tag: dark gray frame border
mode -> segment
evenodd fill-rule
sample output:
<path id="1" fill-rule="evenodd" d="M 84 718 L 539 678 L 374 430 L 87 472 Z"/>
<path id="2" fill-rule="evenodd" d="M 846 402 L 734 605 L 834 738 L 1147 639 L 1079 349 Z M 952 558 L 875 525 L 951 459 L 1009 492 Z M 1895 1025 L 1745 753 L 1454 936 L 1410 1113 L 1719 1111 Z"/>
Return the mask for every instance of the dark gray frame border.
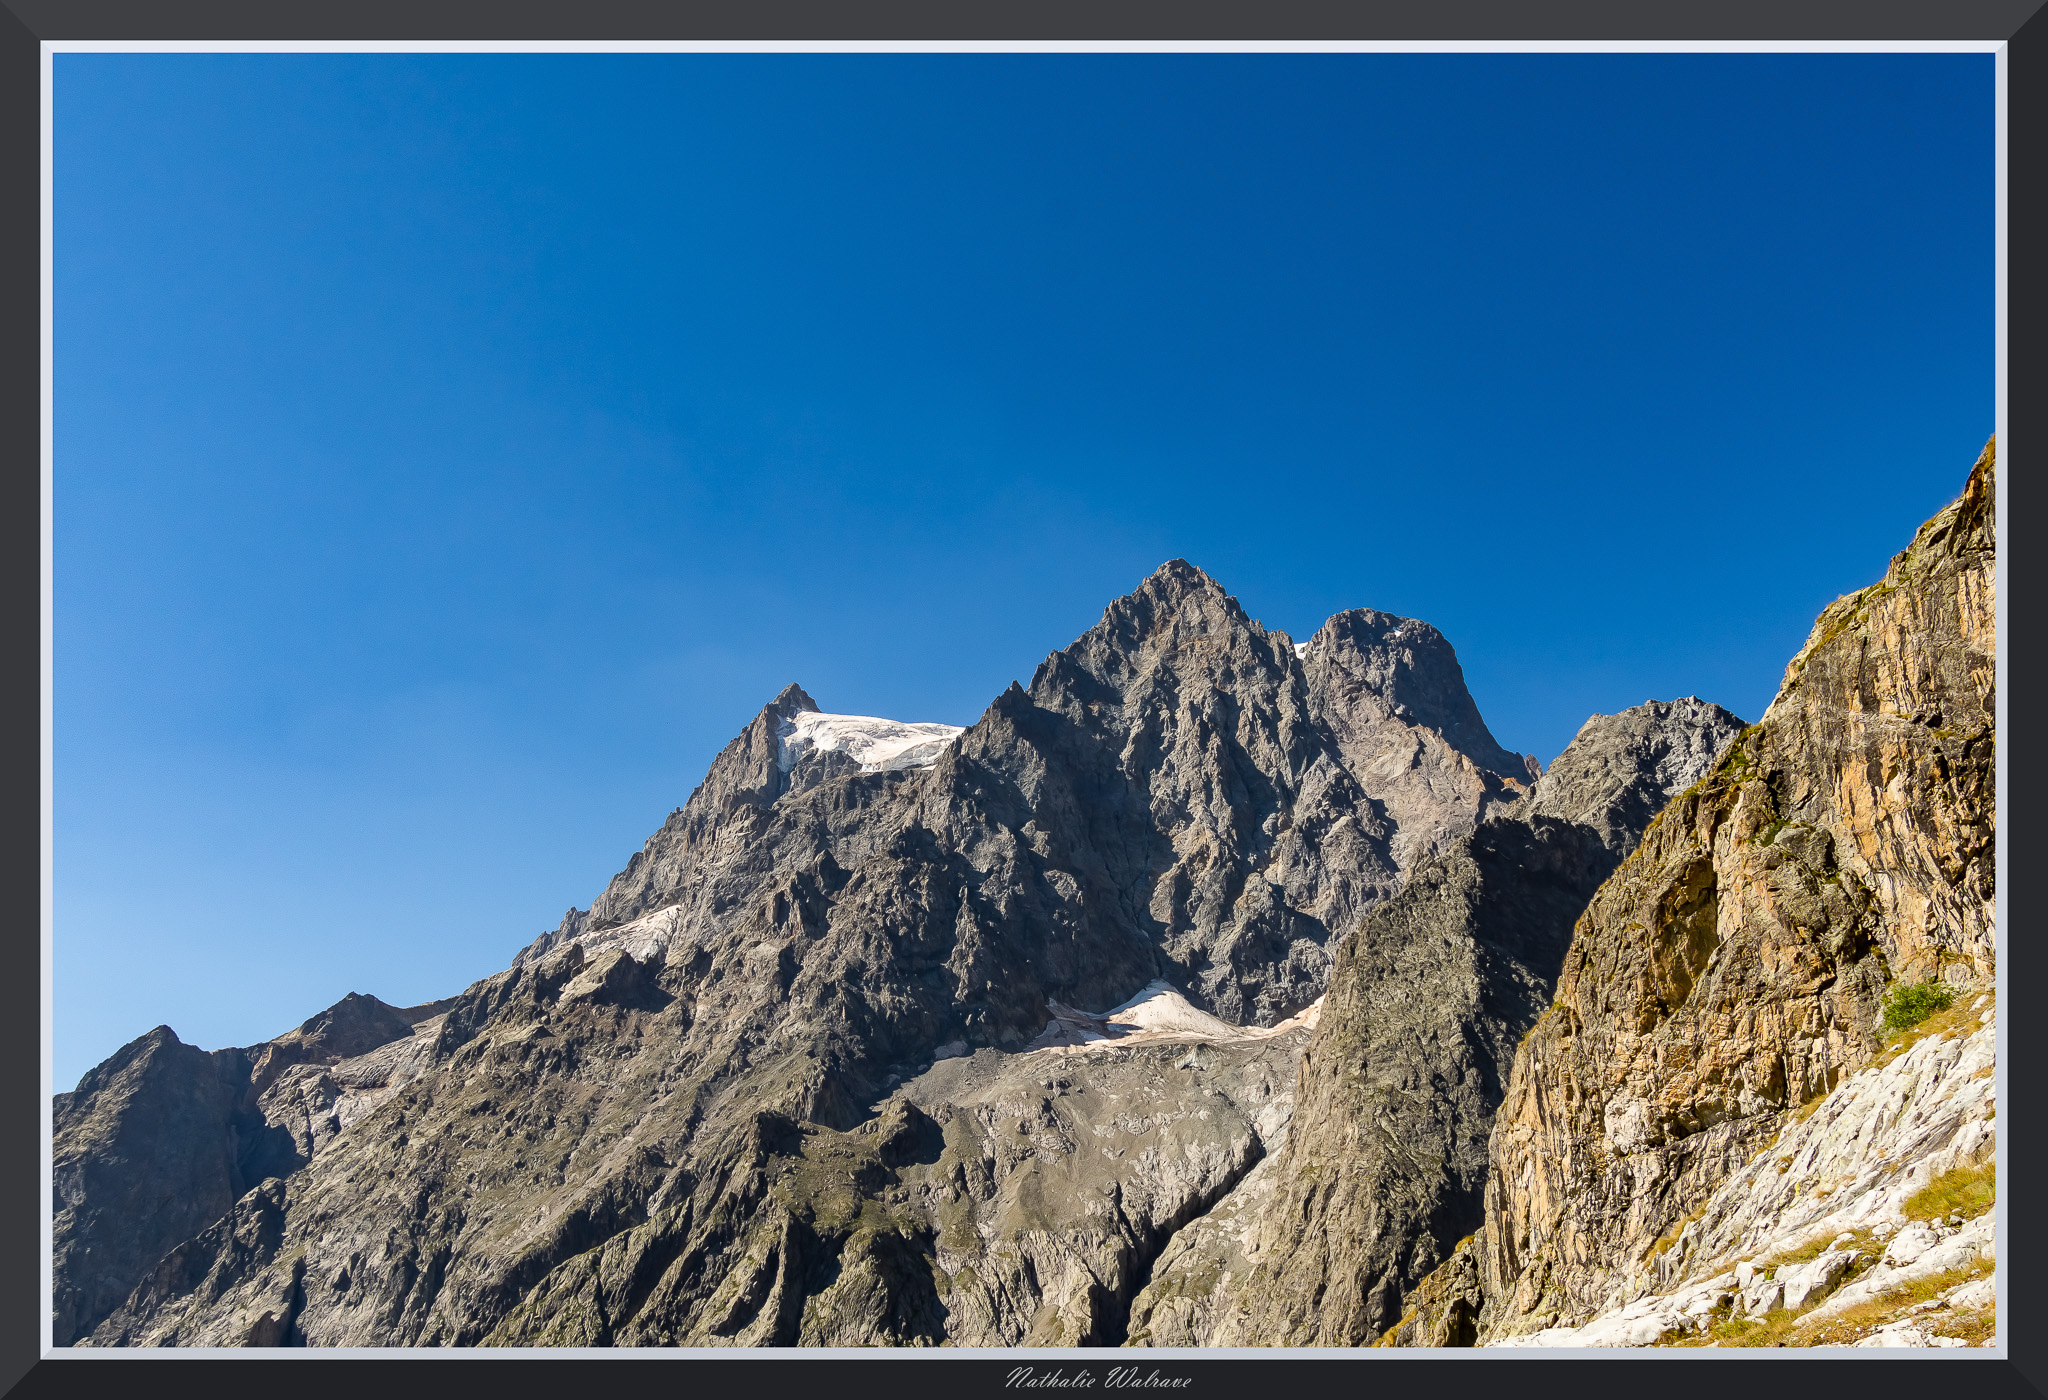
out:
<path id="1" fill-rule="evenodd" d="M 41 341 L 40 42 L 47 40 L 1160 40 L 1575 40 L 1672 41 L 2008 40 L 2008 385 L 2048 386 L 2039 318 L 2044 280 L 2022 254 L 2048 245 L 2040 183 L 2048 22 L 2035 18 L 2045 0 L 1685 0 L 1454 0 L 1428 5 L 1387 0 L 1270 0 L 1256 7 L 1139 0 L 1060 0 L 972 7 L 938 0 L 766 0 L 752 5 L 648 0 L 381 0 L 286 7 L 273 0 L 0 0 L 0 183 L 6 256 L 0 286 L 1 380 L 0 524 L 3 619 L 19 679 L 5 690 L 15 741 L 0 751 L 0 775 L 16 798 L 0 810 L 13 889 L 41 889 Z M 559 1371 L 575 1361 L 522 1360 L 483 1374 L 484 1358 L 380 1360 L 359 1371 L 343 1359 L 293 1361 L 134 1357 L 93 1362 L 41 1360 L 41 1009 L 39 917 L 15 921 L 13 974 L 0 989 L 0 1121 L 11 1126 L 0 1179 L 0 1392 L 25 1395 L 128 1394 L 172 1380 L 228 1395 L 272 1386 L 316 1396 L 373 1386 L 396 1395 L 437 1394 L 531 1377 L 548 1386 L 657 1394 L 791 1389 L 912 1394 L 1000 1391 L 1012 1361 L 962 1357 L 956 1360 L 620 1359 L 594 1375 Z M 1599 1361 L 1514 1357 L 1446 1364 L 1422 1359 L 1172 1358 L 1157 1362 L 1158 1375 L 1188 1377 L 1195 1392 L 1446 1390 L 1454 1394 L 1567 1387 L 1575 1394 L 1647 1381 L 1669 1396 L 1725 1397 L 1727 1391 L 1841 1385 L 1876 1398 L 1967 1385 L 1976 1400 L 2048 1394 L 2048 1340 L 2029 1332 L 2030 1319 L 2048 1320 L 2048 1288 L 2007 1270 L 2010 1362 L 1884 1353 L 1901 1364 L 1967 1365 L 1936 1378 L 1871 1363 L 1814 1358 L 1746 1359 L 1741 1373 L 1626 1355 Z M 2016 1166 L 2039 1161 L 2042 1049 L 2020 1022 L 2007 1056 L 2008 1253 L 2023 1262 L 2042 1258 L 2041 1210 L 2017 1184 L 2048 1177 Z M 2006 546 L 2008 691 L 2034 696 L 2036 661 L 2022 623 L 2039 593 L 2030 560 Z M 2014 878 L 2007 894 L 2007 985 L 2048 984 L 2026 937 L 2035 900 Z M 2035 497 L 2023 463 L 2034 399 L 2012 391 L 2007 434 L 2021 440 L 2022 472 L 2003 471 L 2010 530 L 2025 531 Z M 2014 723 L 2007 766 L 2014 794 L 2041 789 L 2035 740 Z M 2005 814 L 2009 850 L 2037 850 L 2038 819 L 2015 802 Z M 1653 1377 L 1595 1367 L 1658 1365 Z"/>
<path id="2" fill-rule="evenodd" d="M 2040 8 L 2040 0 L 1722 0 L 1718 3 L 1653 3 L 1649 0 L 1448 0 L 1426 5 L 1389 0 L 1267 0 L 1257 6 L 1139 0 L 1050 0 L 970 6 L 951 0 L 873 0 L 857 7 L 838 0 L 762 0 L 755 4 L 602 0 L 569 5 L 549 0 L 511 0 L 489 5 L 460 0 L 368 0 L 287 8 L 267 0 L 6 0 L 6 6 L 37 39 L 503 39 L 507 40 L 838 39 L 1376 40 L 1673 40 L 2008 39 Z"/>

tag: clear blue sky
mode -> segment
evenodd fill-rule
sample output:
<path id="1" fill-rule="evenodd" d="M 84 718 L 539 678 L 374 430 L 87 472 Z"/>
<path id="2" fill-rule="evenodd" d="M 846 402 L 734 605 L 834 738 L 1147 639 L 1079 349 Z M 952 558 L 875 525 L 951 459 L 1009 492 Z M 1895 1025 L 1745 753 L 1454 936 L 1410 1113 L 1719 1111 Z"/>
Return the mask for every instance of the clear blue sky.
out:
<path id="1" fill-rule="evenodd" d="M 1550 761 L 1589 714 L 1695 692 L 1755 720 L 1820 606 L 1867 581 L 1958 488 L 1993 422 L 1993 70 L 1990 56 L 59 56 L 55 61 L 56 1087 L 158 1022 L 208 1049 L 271 1037 L 354 989 L 404 1004 L 456 992 L 595 895 L 766 700 L 794 679 L 830 710 L 965 724 L 1165 559 L 1183 555 L 1299 640 L 1335 610 L 1368 604 L 1439 625 L 1500 741 Z"/>

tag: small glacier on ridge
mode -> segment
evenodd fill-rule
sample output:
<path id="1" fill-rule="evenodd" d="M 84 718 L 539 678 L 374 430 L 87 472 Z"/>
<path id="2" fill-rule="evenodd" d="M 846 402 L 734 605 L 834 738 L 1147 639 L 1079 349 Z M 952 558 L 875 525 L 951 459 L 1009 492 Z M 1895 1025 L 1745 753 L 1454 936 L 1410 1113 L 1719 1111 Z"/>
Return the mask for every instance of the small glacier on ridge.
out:
<path id="1" fill-rule="evenodd" d="M 831 714 L 809 711 L 796 714 L 778 727 L 778 767 L 787 774 L 808 752 L 843 752 L 860 763 L 862 772 L 897 771 L 934 764 L 942 750 L 964 731 L 964 727 L 932 722 L 905 723 L 878 717 Z"/>

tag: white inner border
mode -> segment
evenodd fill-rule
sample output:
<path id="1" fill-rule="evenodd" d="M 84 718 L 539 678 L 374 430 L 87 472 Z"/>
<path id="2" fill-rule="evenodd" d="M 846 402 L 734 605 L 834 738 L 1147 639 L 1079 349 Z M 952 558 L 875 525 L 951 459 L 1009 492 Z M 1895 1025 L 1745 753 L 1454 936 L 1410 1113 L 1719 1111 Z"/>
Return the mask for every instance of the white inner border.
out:
<path id="1" fill-rule="evenodd" d="M 42 1358 L 74 1360 L 136 1358 L 133 1350 L 52 1347 L 53 1269 L 53 445 L 53 58 L 56 53 L 1123 53 L 1637 54 L 1642 53 L 1989 53 L 1994 55 L 1995 429 L 1997 443 L 1995 724 L 2001 737 L 2010 733 L 2007 611 L 2008 485 L 2011 480 L 2007 372 L 2007 156 L 2008 55 L 2006 42 L 1989 40 L 1693 41 L 1551 40 L 1503 41 L 1191 41 L 934 40 L 652 41 L 44 41 L 41 46 L 41 805 L 41 1120 Z M 857 1359 L 977 1357 L 1092 1362 L 1097 1378 L 1118 1367 L 1138 1368 L 1139 1359 L 1111 1361 L 1096 1349 L 978 1348 L 639 1349 L 617 1348 L 180 1348 L 159 1352 L 161 1359 L 229 1357 L 580 1358 L 595 1359 L 703 1355 L 764 1360 L 795 1356 Z M 1160 1348 L 1152 1357 L 1292 1358 L 1341 1356 L 1367 1362 L 1382 1353 L 1362 1348 Z M 1997 982 L 2002 991 L 2007 949 L 2009 866 L 2005 803 L 1996 807 L 1995 843 Z M 1427 1349 L 1425 1355 L 1446 1360 L 1529 1360 L 1529 1349 Z M 1540 1354 L 1563 1359 L 1653 1360 L 1643 1349 L 1554 1348 Z M 1690 1361 L 1784 1359 L 1773 1350 L 1688 1350 L 1663 1356 Z M 1998 1103 L 2005 1102 L 2008 1020 L 2002 1002 L 1996 1026 Z M 2011 1262 L 2002 1201 L 1995 1224 L 1997 1260 Z M 1998 1176 L 2012 1182 L 2005 1131 L 1995 1137 Z M 2006 743 L 1995 750 L 1996 791 L 2008 792 Z M 2009 1316 L 2005 1266 L 1996 1270 L 1999 1318 Z M 1800 1349 L 1802 1357 L 1868 1356 L 1846 1348 Z M 2001 1325 L 1989 1356 L 2007 1359 L 2006 1326 Z M 1939 1351 L 1941 1357 L 1986 1359 L 1985 1349 Z"/>

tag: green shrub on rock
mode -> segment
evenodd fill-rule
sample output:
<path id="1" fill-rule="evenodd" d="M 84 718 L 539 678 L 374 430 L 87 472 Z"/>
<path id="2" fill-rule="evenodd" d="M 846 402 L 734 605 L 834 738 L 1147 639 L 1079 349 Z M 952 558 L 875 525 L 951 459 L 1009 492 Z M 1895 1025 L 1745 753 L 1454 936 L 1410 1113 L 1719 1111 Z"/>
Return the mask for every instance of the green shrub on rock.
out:
<path id="1" fill-rule="evenodd" d="M 1937 1012 L 1949 1009 L 1955 1001 L 1955 989 L 1937 981 L 1930 980 L 1922 983 L 1898 985 L 1889 992 L 1884 1001 L 1884 1026 L 1889 1031 L 1900 1031 L 1918 1024 Z"/>

